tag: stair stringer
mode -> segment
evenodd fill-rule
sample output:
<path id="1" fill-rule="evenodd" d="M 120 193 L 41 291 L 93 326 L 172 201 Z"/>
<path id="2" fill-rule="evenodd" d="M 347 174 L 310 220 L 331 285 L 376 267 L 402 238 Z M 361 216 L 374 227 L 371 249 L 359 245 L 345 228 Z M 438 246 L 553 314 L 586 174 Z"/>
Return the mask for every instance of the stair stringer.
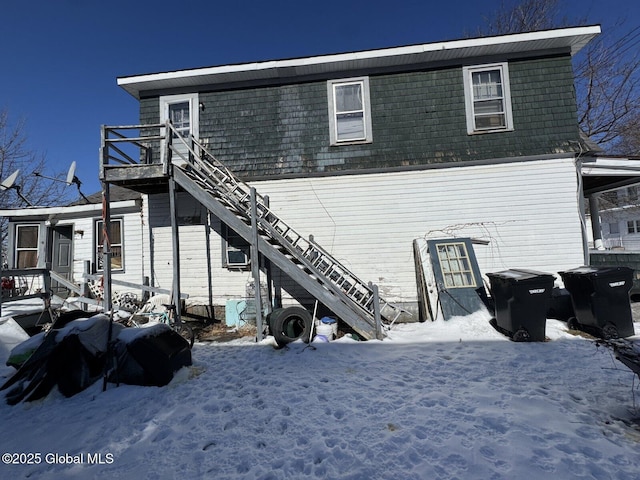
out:
<path id="1" fill-rule="evenodd" d="M 322 276 L 312 275 L 304 271 L 303 266 L 294 262 L 274 246 L 266 241 L 262 236 L 258 236 L 258 250 L 262 254 L 320 302 L 333 311 L 339 318 L 347 323 L 366 339 L 374 339 L 379 337 L 376 331 L 375 320 L 367 321 L 368 314 L 355 305 L 355 308 L 349 305 L 350 300 L 339 292 L 333 291 L 335 287 L 331 284 L 323 282 Z M 212 213 L 231 228 L 248 242 L 252 241 L 252 228 L 228 208 L 213 195 L 205 190 L 193 179 L 179 167 L 173 166 L 173 176 L 176 182 Z"/>

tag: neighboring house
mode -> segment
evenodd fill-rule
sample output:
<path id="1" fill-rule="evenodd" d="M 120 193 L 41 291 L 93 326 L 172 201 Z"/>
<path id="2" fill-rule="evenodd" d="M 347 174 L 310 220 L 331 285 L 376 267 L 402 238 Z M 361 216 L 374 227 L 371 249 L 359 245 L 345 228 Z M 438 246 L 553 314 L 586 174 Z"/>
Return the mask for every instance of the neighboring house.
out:
<path id="1" fill-rule="evenodd" d="M 622 250 L 636 252 L 640 252 L 640 186 L 631 186 L 609 192 L 601 203 L 605 205 L 600 208 L 600 221 L 602 230 L 603 248 L 607 250 Z"/>
<path id="2" fill-rule="evenodd" d="M 0 210 L 0 215 L 8 219 L 8 240 L 5 255 L 6 267 L 10 269 L 48 268 L 74 284 L 83 283 L 83 273 L 101 273 L 103 269 L 102 261 L 102 193 L 87 196 L 89 203 L 82 201 L 71 205 L 56 207 L 34 207 Z M 148 235 L 146 231 L 146 205 L 142 194 L 123 188 L 113 187 L 111 198 L 112 223 L 111 232 L 112 269 L 114 278 L 142 285 L 149 268 L 144 252 L 148 250 Z M 64 295 L 65 289 L 53 282 L 54 293 Z"/>
<path id="3" fill-rule="evenodd" d="M 583 176 L 597 174 L 600 180 L 596 180 L 590 185 L 583 188 L 585 195 L 589 198 L 590 210 L 586 218 L 589 233 L 588 240 L 589 247 L 598 251 L 607 250 L 613 250 L 633 252 L 640 252 L 640 186 L 640 157 L 605 156 L 601 155 L 594 161 L 585 161 L 583 167 Z"/>
<path id="4" fill-rule="evenodd" d="M 583 190 L 591 195 L 611 188 L 596 168 L 599 158 L 584 156 L 590 151 L 578 128 L 572 56 L 601 31 L 598 25 L 285 60 L 269 61 L 120 77 L 117 83 L 139 101 L 141 130 L 142 160 L 128 158 L 137 168 L 113 162 L 109 140 L 104 141 L 100 176 L 110 184 L 127 186 L 147 194 L 151 240 L 149 255 L 151 279 L 166 285 L 179 275 L 180 289 L 207 305 L 224 305 L 226 301 L 246 297 L 251 278 L 250 239 L 275 268 L 259 263 L 277 289 L 268 288 L 276 303 L 297 300 L 311 308 L 306 291 L 340 316 L 352 316 L 340 302 L 349 303 L 354 280 L 315 259 L 322 257 L 378 286 L 380 295 L 417 315 L 417 291 L 411 245 L 416 238 L 475 237 L 489 242 L 474 248 L 481 272 L 488 273 L 518 266 L 554 273 L 584 264 L 588 257 Z M 222 168 L 209 169 L 213 157 L 269 199 L 270 213 L 258 227 L 268 239 L 253 237 L 244 211 L 229 203 L 223 190 L 230 186 Z M 294 248 L 300 236 L 283 248 L 290 225 L 304 237 L 311 234 L 324 250 L 312 245 L 312 255 L 301 259 Z M 179 189 L 176 218 L 171 215 L 171 194 Z M 451 259 L 450 270 L 464 269 L 465 257 Z M 179 256 L 170 252 L 179 234 Z M 193 138 L 192 151 L 179 137 Z M 265 211 L 266 199 L 259 197 L 257 205 Z M 167 134 L 166 121 L 171 121 L 174 134 Z M 298 275 L 300 269 L 311 277 L 310 281 Z M 358 325 L 357 311 L 349 323 Z"/>

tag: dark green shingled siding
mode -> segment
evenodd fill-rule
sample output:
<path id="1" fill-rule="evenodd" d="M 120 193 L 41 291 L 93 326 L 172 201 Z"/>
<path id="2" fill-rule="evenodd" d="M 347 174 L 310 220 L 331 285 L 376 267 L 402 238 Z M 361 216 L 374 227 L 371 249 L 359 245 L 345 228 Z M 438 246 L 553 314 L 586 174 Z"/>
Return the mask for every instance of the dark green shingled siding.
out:
<path id="1" fill-rule="evenodd" d="M 284 175 L 380 168 L 546 154 L 574 150 L 578 134 L 571 62 L 569 56 L 551 58 L 509 62 L 514 131 L 470 136 L 466 132 L 466 118 L 461 67 L 410 73 L 370 76 L 373 142 L 369 144 L 334 147 L 329 146 L 329 135 L 326 81 L 320 82 L 216 92 L 200 92 L 200 101 L 205 107 L 200 113 L 200 137 L 209 141 L 210 149 L 218 159 L 243 176 Z M 158 98 L 141 100 L 141 122 L 150 123 L 158 121 Z"/>

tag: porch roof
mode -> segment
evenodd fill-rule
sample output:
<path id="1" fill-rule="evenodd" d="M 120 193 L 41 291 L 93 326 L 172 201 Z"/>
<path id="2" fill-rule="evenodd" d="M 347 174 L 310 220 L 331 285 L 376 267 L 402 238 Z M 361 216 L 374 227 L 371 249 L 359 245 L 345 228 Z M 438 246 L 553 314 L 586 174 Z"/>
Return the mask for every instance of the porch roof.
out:
<path id="1" fill-rule="evenodd" d="M 582 162 L 581 171 L 583 182 L 583 191 L 586 196 L 604 192 L 631 185 L 640 183 L 640 157 L 606 156 L 596 156 L 592 157 L 585 157 Z"/>

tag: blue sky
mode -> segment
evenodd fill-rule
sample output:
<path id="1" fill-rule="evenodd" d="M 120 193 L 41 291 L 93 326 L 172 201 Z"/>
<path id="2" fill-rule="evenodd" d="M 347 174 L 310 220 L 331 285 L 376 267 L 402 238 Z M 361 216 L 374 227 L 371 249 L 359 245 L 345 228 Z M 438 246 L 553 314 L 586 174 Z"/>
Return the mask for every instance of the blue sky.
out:
<path id="1" fill-rule="evenodd" d="M 264 1 L 162 0 L 149 1 L 129 0 L 6 0 L 0 8 L 0 109 L 7 109 L 12 120 L 24 119 L 28 148 L 46 156 L 49 176 L 65 171 L 73 160 L 78 163 L 77 173 L 86 194 L 98 191 L 98 155 L 101 125 L 138 124 L 137 101 L 116 85 L 116 77 L 215 65 L 343 52 L 438 41 L 465 37 L 484 25 L 483 17 L 498 9 L 501 0 L 466 0 L 445 2 L 410 0 L 383 1 L 375 0 L 326 0 L 322 2 L 279 0 Z M 570 18 L 586 18 L 590 24 L 601 23 L 604 31 L 619 18 L 626 18 L 625 31 L 640 24 L 640 0 L 559 0 L 564 14 Z"/>

